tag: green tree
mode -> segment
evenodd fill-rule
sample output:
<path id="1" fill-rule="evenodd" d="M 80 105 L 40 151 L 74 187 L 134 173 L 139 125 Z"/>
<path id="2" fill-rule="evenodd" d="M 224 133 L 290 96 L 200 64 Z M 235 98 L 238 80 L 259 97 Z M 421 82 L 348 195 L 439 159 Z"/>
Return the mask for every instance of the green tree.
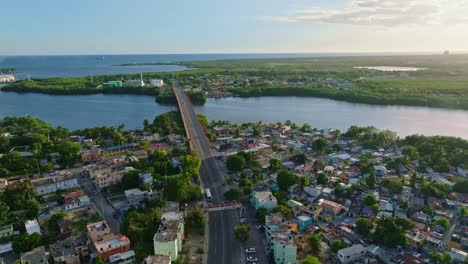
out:
<path id="1" fill-rule="evenodd" d="M 307 234 L 306 240 L 310 248 L 310 252 L 315 256 L 319 256 L 321 249 L 321 238 L 316 234 L 309 234 L 308 236 Z"/>
<path id="2" fill-rule="evenodd" d="M 198 207 L 195 208 L 188 212 L 185 218 L 185 222 L 187 226 L 188 229 L 194 229 L 199 230 L 202 232 L 204 229 L 206 221 L 205 215 L 202 209 Z"/>
<path id="3" fill-rule="evenodd" d="M 376 203 L 372 205 L 371 208 L 375 215 L 376 214 L 379 212 L 381 208 L 379 204 L 377 203 Z"/>
<path id="4" fill-rule="evenodd" d="M 136 188 L 140 185 L 139 178 L 139 173 L 142 171 L 137 170 L 133 170 L 124 174 L 122 178 L 120 183 L 122 190 L 126 190 Z"/>
<path id="5" fill-rule="evenodd" d="M 440 218 L 435 221 L 436 224 L 441 226 L 445 228 L 446 229 L 450 226 L 450 222 L 447 218 L 443 217 L 444 218 Z"/>
<path id="6" fill-rule="evenodd" d="M 345 192 L 345 189 L 339 184 L 334 188 L 334 192 L 335 196 L 340 198 L 344 196 Z"/>
<path id="7" fill-rule="evenodd" d="M 40 246 L 42 241 L 42 235 L 38 233 L 34 233 L 30 235 L 26 234 L 28 233 L 24 233 L 14 239 L 12 246 L 15 253 L 18 254 L 30 251 L 35 248 Z"/>
<path id="8" fill-rule="evenodd" d="M 301 153 L 299 154 L 297 154 L 291 157 L 291 159 L 297 163 L 301 164 L 305 164 L 307 161 L 307 156 L 305 154 Z"/>
<path id="9" fill-rule="evenodd" d="M 369 175 L 365 180 L 367 186 L 372 189 L 375 188 L 376 179 L 375 177 L 375 173 L 372 171 Z"/>
<path id="10" fill-rule="evenodd" d="M 376 197 L 374 195 L 370 194 L 368 194 L 364 199 L 364 204 L 367 206 L 371 206 L 377 203 Z"/>
<path id="11" fill-rule="evenodd" d="M 79 153 L 81 150 L 81 146 L 77 144 L 73 143 L 69 141 L 65 141 L 57 145 L 57 150 L 60 155 L 59 163 L 64 166 L 67 167 L 73 166 L 78 160 L 79 158 Z"/>
<path id="12" fill-rule="evenodd" d="M 468 180 L 461 180 L 463 181 L 456 182 L 454 186 L 453 185 L 453 189 L 455 192 L 464 193 L 468 193 Z"/>
<path id="13" fill-rule="evenodd" d="M 281 161 L 275 158 L 271 158 L 269 162 L 270 166 L 270 168 L 274 171 L 278 171 L 281 167 Z"/>
<path id="14" fill-rule="evenodd" d="M 313 256 L 308 256 L 300 263 L 303 264 L 321 264 L 320 260 L 317 257 Z"/>
<path id="15" fill-rule="evenodd" d="M 286 205 L 281 204 L 279 205 L 273 209 L 273 212 L 277 212 L 281 213 L 283 217 L 287 219 L 291 219 L 293 216 L 292 208 Z"/>
<path id="16" fill-rule="evenodd" d="M 104 264 L 106 263 L 102 257 L 98 256 L 97 257 L 93 259 L 92 264 Z"/>
<path id="17" fill-rule="evenodd" d="M 246 165 L 246 161 L 244 157 L 240 155 L 234 155 L 227 158 L 226 165 L 228 169 L 228 170 L 237 172 L 238 171 L 242 170 L 245 166 Z"/>
<path id="18" fill-rule="evenodd" d="M 332 252 L 336 253 L 340 250 L 348 247 L 348 244 L 341 240 L 337 239 L 331 242 L 330 247 L 332 251 Z"/>
<path id="19" fill-rule="evenodd" d="M 326 139 L 322 138 L 317 138 L 319 139 L 314 140 L 312 144 L 312 148 L 318 151 L 319 152 L 323 152 L 324 150 L 328 145 L 328 141 Z"/>
<path id="20" fill-rule="evenodd" d="M 235 237 L 241 244 L 245 244 L 249 239 L 249 237 L 250 225 L 246 224 L 242 224 L 235 227 L 234 232 Z"/>
<path id="21" fill-rule="evenodd" d="M 183 169 L 183 172 L 186 176 L 191 177 L 197 177 L 201 166 L 201 161 L 199 157 L 193 154 L 187 154 L 189 155 L 185 155 L 180 158 L 180 163 Z"/>
<path id="22" fill-rule="evenodd" d="M 298 178 L 296 175 L 289 171 L 281 171 L 277 176 L 277 183 L 280 189 L 282 190 L 286 190 L 291 186 L 297 183 L 298 182 Z"/>
<path id="23" fill-rule="evenodd" d="M 368 235 L 373 228 L 374 227 L 373 223 L 366 218 L 361 217 L 357 219 L 355 223 L 356 225 L 356 229 L 359 233 L 364 235 Z"/>
<path id="24" fill-rule="evenodd" d="M 406 239 L 405 235 L 406 231 L 403 227 L 397 224 L 394 217 L 385 216 L 385 215 L 380 218 L 377 222 L 376 230 L 374 234 L 374 239 L 375 241 L 384 245 L 388 247 L 393 247 L 406 245 Z"/>
<path id="25" fill-rule="evenodd" d="M 262 206 L 260 207 L 256 210 L 256 218 L 261 221 L 263 222 L 265 220 L 265 216 L 266 216 L 268 212 L 266 208 Z"/>
<path id="26" fill-rule="evenodd" d="M 320 173 L 317 177 L 317 184 L 320 185 L 325 185 L 328 181 L 328 176 L 323 173 Z"/>
<path id="27" fill-rule="evenodd" d="M 429 256 L 432 261 L 437 264 L 449 264 L 452 262 L 452 258 L 450 254 L 447 252 L 440 253 L 436 252 L 430 252 Z"/>
<path id="28" fill-rule="evenodd" d="M 239 200 L 240 196 L 242 195 L 242 191 L 240 189 L 236 188 L 232 188 L 230 189 L 224 193 L 224 197 L 229 201 L 235 201 Z"/>
<path id="29" fill-rule="evenodd" d="M 309 125 L 311 124 L 305 123 L 298 129 L 302 132 L 311 132 L 312 130 L 311 126 Z"/>

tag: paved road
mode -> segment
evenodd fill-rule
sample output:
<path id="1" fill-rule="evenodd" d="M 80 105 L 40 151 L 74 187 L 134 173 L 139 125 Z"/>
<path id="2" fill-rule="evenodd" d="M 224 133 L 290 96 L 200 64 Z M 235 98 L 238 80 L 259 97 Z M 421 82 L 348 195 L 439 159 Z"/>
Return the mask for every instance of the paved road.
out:
<path id="1" fill-rule="evenodd" d="M 202 161 L 200 173 L 202 183 L 205 188 L 210 188 L 212 195 L 213 203 L 217 203 L 224 202 L 224 175 L 225 169 L 223 165 L 211 155 L 210 146 L 202 128 L 197 120 L 195 112 L 188 97 L 175 81 L 174 89 L 179 101 L 179 108 L 183 117 L 186 132 L 193 150 Z M 234 237 L 233 231 L 235 226 L 239 224 L 239 210 L 227 210 L 221 211 L 209 212 L 208 221 L 209 232 L 208 243 L 208 253 L 207 260 L 208 264 L 216 264 L 221 263 L 225 264 L 236 263 L 245 263 L 244 256 L 239 243 Z"/>
<path id="2" fill-rule="evenodd" d="M 91 202 L 98 211 L 102 217 L 108 224 L 112 232 L 116 233 L 120 233 L 120 222 L 114 209 L 107 201 L 102 193 L 98 189 L 96 194 L 95 189 L 93 182 L 86 176 L 79 176 L 80 185 L 84 187 L 88 196 L 90 197 Z"/>

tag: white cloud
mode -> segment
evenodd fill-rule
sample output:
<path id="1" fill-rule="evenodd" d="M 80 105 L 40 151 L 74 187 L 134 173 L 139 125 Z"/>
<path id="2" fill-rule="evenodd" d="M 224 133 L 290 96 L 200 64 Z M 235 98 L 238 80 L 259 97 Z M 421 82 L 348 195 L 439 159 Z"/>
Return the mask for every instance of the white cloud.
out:
<path id="1" fill-rule="evenodd" d="M 308 9 L 292 11 L 289 15 L 262 17 L 264 19 L 282 22 L 316 22 L 336 24 L 363 25 L 388 27 L 414 25 L 427 25 L 444 24 L 449 25 L 464 24 L 468 24 L 468 0 L 347 0 L 345 4 L 342 8 L 327 8 L 315 7 Z"/>

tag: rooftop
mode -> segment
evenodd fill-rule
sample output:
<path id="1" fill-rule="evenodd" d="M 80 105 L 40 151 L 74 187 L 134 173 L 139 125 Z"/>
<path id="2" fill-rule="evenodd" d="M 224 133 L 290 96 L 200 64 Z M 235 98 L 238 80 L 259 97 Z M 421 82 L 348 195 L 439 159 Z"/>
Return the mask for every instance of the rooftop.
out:
<path id="1" fill-rule="evenodd" d="M 177 235 L 180 229 L 182 223 L 178 220 L 167 220 L 160 224 L 159 230 L 155 233 L 153 241 L 164 242 L 173 241 L 177 239 Z"/>
<path id="2" fill-rule="evenodd" d="M 122 253 L 118 253 L 110 256 L 109 259 L 109 260 L 111 263 L 114 262 L 121 260 L 127 260 L 135 257 L 135 252 L 132 250 Z"/>
<path id="3" fill-rule="evenodd" d="M 254 192 L 254 196 L 257 201 L 261 203 L 272 202 L 277 202 L 277 200 L 275 196 L 269 191 L 261 191 L 257 192 Z"/>

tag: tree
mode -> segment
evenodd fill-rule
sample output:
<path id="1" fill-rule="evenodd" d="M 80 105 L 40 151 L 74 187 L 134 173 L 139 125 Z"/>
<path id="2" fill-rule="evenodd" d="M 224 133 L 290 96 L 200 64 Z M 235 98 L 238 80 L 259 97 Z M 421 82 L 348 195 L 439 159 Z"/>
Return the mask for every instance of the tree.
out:
<path id="1" fill-rule="evenodd" d="M 120 183 L 122 190 L 126 190 L 136 188 L 138 187 L 140 182 L 139 179 L 139 175 L 140 171 L 138 170 L 133 170 L 124 174 L 121 180 L 121 183 Z"/>
<path id="2" fill-rule="evenodd" d="M 415 225 L 413 221 L 407 218 L 397 217 L 399 218 L 395 218 L 395 223 L 400 226 L 404 229 L 407 230 L 411 229 L 415 227 Z"/>
<path id="3" fill-rule="evenodd" d="M 93 259 L 92 264 L 104 264 L 106 263 L 102 257 L 98 256 L 97 257 Z"/>
<path id="4" fill-rule="evenodd" d="M 30 235 L 26 233 L 24 233 L 19 236 L 15 238 L 12 245 L 13 249 L 13 251 L 17 254 L 27 252 L 41 245 L 42 240 L 42 236 L 38 233 L 34 233 Z"/>
<path id="5" fill-rule="evenodd" d="M 249 237 L 250 225 L 246 224 L 242 224 L 235 227 L 234 232 L 235 237 L 241 244 L 245 244 L 249 239 Z"/>
<path id="6" fill-rule="evenodd" d="M 318 151 L 319 152 L 323 152 L 323 151 L 328 145 L 328 141 L 326 139 L 322 138 L 317 138 L 319 139 L 314 140 L 312 144 L 312 148 Z"/>
<path id="7" fill-rule="evenodd" d="M 305 164 L 307 160 L 307 156 L 305 154 L 301 153 L 299 154 L 297 154 L 291 157 L 292 160 L 300 164 Z"/>
<path id="8" fill-rule="evenodd" d="M 237 172 L 238 171 L 242 170 L 245 166 L 246 165 L 246 161 L 244 157 L 240 155 L 235 155 L 228 157 L 226 164 L 228 170 Z"/>
<path id="9" fill-rule="evenodd" d="M 364 199 L 364 204 L 367 206 L 371 206 L 377 203 L 377 201 L 374 195 L 370 194 L 368 194 Z"/>
<path id="10" fill-rule="evenodd" d="M 348 244 L 341 240 L 337 239 L 331 242 L 330 247 L 333 252 L 336 253 L 341 249 L 349 247 L 348 246 Z"/>
<path id="11" fill-rule="evenodd" d="M 309 125 L 311 124 L 305 123 L 298 129 L 302 132 L 311 132 L 312 130 L 311 126 Z"/>
<path id="12" fill-rule="evenodd" d="M 73 143 L 69 141 L 65 141 L 57 145 L 57 150 L 60 155 L 59 163 L 63 166 L 68 167 L 69 167 L 75 164 L 79 158 L 79 155 L 78 155 L 81 150 L 81 146 L 77 144 Z"/>
<path id="13" fill-rule="evenodd" d="M 274 171 L 278 171 L 281 167 L 281 161 L 275 158 L 271 158 L 269 162 L 270 166 L 270 168 Z"/>
<path id="14" fill-rule="evenodd" d="M 334 188 L 334 193 L 336 197 L 342 197 L 345 193 L 345 189 L 339 184 Z"/>
<path id="15" fill-rule="evenodd" d="M 452 260 L 452 259 L 451 255 L 447 252 L 440 253 L 434 252 L 430 252 L 429 256 L 431 260 L 437 264 L 450 264 Z"/>
<path id="16" fill-rule="evenodd" d="M 166 187 L 164 193 L 168 200 L 181 202 L 187 200 L 189 196 L 189 185 L 187 181 L 184 177 L 176 176 L 169 176 L 168 178 L 167 176 Z"/>
<path id="17" fill-rule="evenodd" d="M 239 200 L 240 197 L 242 193 L 240 189 L 236 188 L 232 188 L 230 189 L 224 193 L 224 197 L 229 201 L 235 201 Z"/>
<path id="18" fill-rule="evenodd" d="M 8 213 L 10 208 L 7 205 L 7 204 L 0 200 L 0 226 L 1 224 L 3 227 L 4 222 L 5 224 L 8 218 Z"/>
<path id="19" fill-rule="evenodd" d="M 183 171 L 184 174 L 188 177 L 197 177 L 201 166 L 201 161 L 199 157 L 193 154 L 189 154 L 187 155 L 183 155 L 180 159 L 180 163 L 182 167 Z"/>
<path id="20" fill-rule="evenodd" d="M 391 247 L 402 246 L 406 244 L 406 239 L 405 235 L 406 231 L 403 227 L 397 224 L 394 217 L 387 216 L 383 215 L 377 222 L 376 230 L 374 234 L 374 239 L 375 241 L 384 245 L 387 247 Z"/>
<path id="21" fill-rule="evenodd" d="M 375 215 L 376 214 L 379 212 L 381 208 L 379 204 L 377 203 L 376 203 L 372 205 L 371 208 Z"/>
<path id="22" fill-rule="evenodd" d="M 317 177 L 317 184 L 321 185 L 325 185 L 328 181 L 328 179 L 327 175 L 323 174 L 325 173 L 320 173 Z"/>
<path id="23" fill-rule="evenodd" d="M 262 206 L 260 207 L 256 210 L 256 218 L 261 221 L 263 222 L 265 220 L 265 216 L 266 216 L 268 212 L 266 208 Z"/>
<path id="24" fill-rule="evenodd" d="M 365 180 L 367 186 L 372 189 L 375 188 L 376 178 L 375 179 L 375 174 L 372 170 L 369 175 Z"/>
<path id="25" fill-rule="evenodd" d="M 306 240 L 310 248 L 311 253 L 315 256 L 317 256 L 320 254 L 321 248 L 321 238 L 316 234 L 309 234 L 308 236 L 307 234 Z"/>
<path id="26" fill-rule="evenodd" d="M 435 221 L 436 224 L 441 226 L 445 228 L 446 229 L 450 226 L 450 222 L 447 218 L 443 217 L 444 218 L 440 218 Z"/>
<path id="27" fill-rule="evenodd" d="M 281 204 L 279 205 L 273 209 L 273 212 L 277 212 L 281 213 L 283 217 L 287 219 L 291 219 L 293 215 L 292 208 L 286 205 Z"/>
<path id="28" fill-rule="evenodd" d="M 467 194 L 468 192 L 468 180 L 461 180 L 463 181 L 456 182 L 454 186 L 453 185 L 453 190 L 456 192 L 463 193 Z"/>
<path id="29" fill-rule="evenodd" d="M 401 193 L 403 186 L 403 182 L 402 184 L 401 180 L 389 178 L 386 178 L 382 180 L 382 186 L 386 187 L 390 192 L 395 193 Z"/>
<path id="30" fill-rule="evenodd" d="M 357 232 L 364 235 L 368 235 L 373 228 L 374 227 L 373 223 L 366 218 L 361 217 L 357 219 L 355 223 Z"/>
<path id="31" fill-rule="evenodd" d="M 313 256 L 308 256 L 300 263 L 303 264 L 321 264 L 320 260 L 317 257 Z"/>
<path id="32" fill-rule="evenodd" d="M 188 229 L 196 229 L 202 231 L 204 230 L 205 224 L 206 222 L 205 215 L 202 209 L 198 207 L 196 207 L 187 213 L 185 220 Z"/>
<path id="33" fill-rule="evenodd" d="M 283 171 L 279 173 L 277 177 L 277 183 L 280 189 L 282 190 L 286 190 L 291 186 L 297 183 L 298 179 L 298 178 L 296 175 L 289 171 Z"/>

